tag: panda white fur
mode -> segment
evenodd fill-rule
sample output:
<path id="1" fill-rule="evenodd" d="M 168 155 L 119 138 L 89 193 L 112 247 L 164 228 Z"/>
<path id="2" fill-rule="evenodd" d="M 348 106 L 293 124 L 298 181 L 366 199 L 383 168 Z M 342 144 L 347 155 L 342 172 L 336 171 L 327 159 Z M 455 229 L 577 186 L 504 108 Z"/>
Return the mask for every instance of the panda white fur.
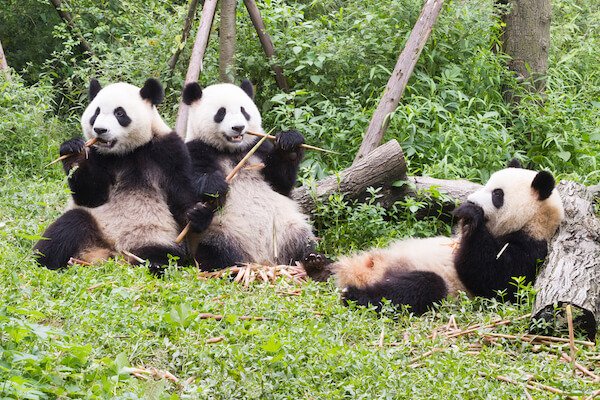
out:
<path id="1" fill-rule="evenodd" d="M 263 133 L 261 115 L 253 100 L 253 86 L 246 79 L 239 87 L 232 84 L 215 84 L 202 89 L 198 83 L 190 83 L 184 88 L 183 97 L 185 103 L 190 105 L 186 141 L 192 161 L 192 185 L 198 199 L 205 201 L 206 207 L 197 207 L 189 213 L 192 230 L 198 233 L 190 238 L 190 246 L 202 270 L 219 269 L 239 263 L 252 262 L 270 265 L 277 264 L 288 264 L 302 259 L 314 249 L 315 239 L 307 217 L 301 213 L 296 203 L 288 197 L 296 181 L 299 165 L 304 152 L 300 146 L 304 141 L 303 136 L 295 131 L 279 132 L 275 144 L 267 139 L 249 160 L 246 168 L 240 170 L 229 185 L 224 179 L 260 138 L 247 134 L 248 131 Z"/>
<path id="2" fill-rule="evenodd" d="M 183 247 L 175 244 L 175 239 L 186 220 L 185 212 L 195 204 L 190 187 L 190 162 L 186 147 L 181 138 L 164 123 L 156 108 L 165 95 L 159 81 L 148 79 L 142 88 L 121 82 L 102 88 L 97 80 L 92 80 L 89 89 L 90 103 L 80 119 L 85 139 L 97 138 L 98 142 L 88 149 L 84 149 L 84 139 L 78 138 L 64 142 L 59 150 L 61 155 L 74 154 L 62 161 L 72 195 L 67 211 L 46 229 L 41 240 L 35 245 L 36 257 L 39 264 L 52 269 L 64 268 L 71 257 L 90 262 L 129 252 L 140 258 L 149 260 L 152 271 L 168 263 L 168 254 L 181 257 L 185 255 Z"/>
<path id="3" fill-rule="evenodd" d="M 383 298 L 397 305 L 409 305 L 412 311 L 418 314 L 423 313 L 434 303 L 463 291 L 470 295 L 493 298 L 502 290 L 507 300 L 513 299 L 516 290 L 512 277 L 524 276 L 527 282 L 534 282 L 539 262 L 547 256 L 547 242 L 552 238 L 564 216 L 562 201 L 554 188 L 555 182 L 551 174 L 545 171 L 537 172 L 520 168 L 517 161 L 513 160 L 508 168 L 495 172 L 484 187 L 468 196 L 468 200 L 453 212 L 459 222 L 457 236 L 400 240 L 383 249 L 374 249 L 353 255 L 341 257 L 337 262 L 329 264 L 322 256 L 314 256 L 306 261 L 305 267 L 311 275 L 328 273 L 333 274 L 346 302 L 353 301 L 360 305 L 380 305 Z"/>

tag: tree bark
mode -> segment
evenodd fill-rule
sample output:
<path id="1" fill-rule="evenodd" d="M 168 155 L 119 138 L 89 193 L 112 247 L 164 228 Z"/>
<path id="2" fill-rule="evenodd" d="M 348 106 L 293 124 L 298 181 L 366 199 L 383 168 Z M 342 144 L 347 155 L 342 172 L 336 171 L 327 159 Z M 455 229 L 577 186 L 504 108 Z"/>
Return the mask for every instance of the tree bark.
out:
<path id="1" fill-rule="evenodd" d="M 183 49 L 188 38 L 197 8 L 199 0 L 190 0 L 181 38 L 181 42 L 174 53 L 169 60 L 168 64 L 170 72 L 170 75 L 172 75 L 180 55 Z"/>
<path id="2" fill-rule="evenodd" d="M 554 323 L 554 330 L 560 330 L 563 322 L 554 311 L 556 307 L 571 304 L 580 310 L 582 314 L 579 318 L 579 328 L 587 333 L 590 340 L 594 339 L 600 320 L 600 222 L 594 214 L 593 193 L 583 185 L 568 181 L 563 181 L 557 186 L 564 204 L 566 218 L 562 223 L 558 232 L 549 245 L 549 253 L 544 267 L 536 280 L 535 287 L 538 291 L 532 313 L 535 319 L 541 318 Z"/>
<path id="3" fill-rule="evenodd" d="M 3 71 L 5 75 L 7 80 L 10 80 L 9 66 L 8 65 L 3 49 L 1 42 L 0 43 L 0 71 Z"/>
<path id="4" fill-rule="evenodd" d="M 235 75 L 233 70 L 236 40 L 236 10 L 237 0 L 220 0 L 221 10 L 220 8 L 219 49 L 219 70 L 220 80 L 223 82 L 232 83 L 235 79 Z"/>
<path id="5" fill-rule="evenodd" d="M 389 118 L 391 113 L 395 110 L 404 91 L 421 53 L 431 33 L 433 27 L 441 10 L 443 4 L 443 0 L 426 0 L 425 4 L 417 21 L 407 41 L 404 49 L 399 57 L 393 72 L 388 82 L 382 98 L 377 108 L 374 113 L 354 162 L 358 161 L 376 148 L 381 142 L 389 124 Z"/>
<path id="6" fill-rule="evenodd" d="M 217 0 L 205 0 L 203 5 L 201 19 L 191 56 L 184 84 L 197 81 L 202 68 L 202 61 L 208 42 L 217 3 Z M 187 105 L 181 101 L 179 107 L 175 128 L 176 132 L 185 139 L 187 127 L 188 109 Z"/>
<path id="7" fill-rule="evenodd" d="M 510 11 L 502 17 L 505 24 L 502 40 L 504 52 L 512 58 L 508 63 L 508 68 L 516 73 L 519 80 L 528 86 L 530 90 L 543 91 L 545 86 L 545 78 L 548 66 L 548 55 L 550 44 L 551 0 L 507 0 L 511 7 Z M 506 99 L 513 102 L 518 102 L 518 98 L 508 90 L 505 95 Z"/>
<path id="8" fill-rule="evenodd" d="M 88 53 L 93 54 L 93 52 L 90 44 L 83 36 L 79 29 L 75 25 L 69 12 L 62 9 L 62 0 L 50 0 L 51 4 L 53 5 L 57 12 L 59 16 L 68 26 L 72 33 L 76 35 L 83 49 Z"/>
<path id="9" fill-rule="evenodd" d="M 300 206 L 304 212 L 309 213 L 315 208 L 315 201 L 324 202 L 332 193 L 342 193 L 349 199 L 355 199 L 363 196 L 368 187 L 379 187 L 385 184 L 390 184 L 395 181 L 406 179 L 406 164 L 401 147 L 396 140 L 392 140 L 379 147 L 359 162 L 335 175 L 329 176 L 319 181 L 312 187 L 303 186 L 296 189 L 292 192 L 292 197 Z"/>
<path id="10" fill-rule="evenodd" d="M 256 31 L 264 51 L 271 64 L 271 67 L 275 74 L 276 81 L 280 89 L 281 89 L 285 92 L 289 92 L 289 87 L 286 79 L 283 73 L 283 69 L 278 65 L 273 62 L 275 52 L 273 44 L 269 35 L 267 34 L 266 29 L 258 8 L 254 0 L 244 0 L 244 2 Z"/>

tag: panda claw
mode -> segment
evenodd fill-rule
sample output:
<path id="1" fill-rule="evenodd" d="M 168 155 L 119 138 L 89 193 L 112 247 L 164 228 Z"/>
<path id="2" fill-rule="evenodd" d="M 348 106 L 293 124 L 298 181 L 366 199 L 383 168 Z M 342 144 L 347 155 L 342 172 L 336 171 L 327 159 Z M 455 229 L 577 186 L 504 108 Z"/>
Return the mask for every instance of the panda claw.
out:
<path id="1" fill-rule="evenodd" d="M 276 144 L 281 150 L 290 152 L 295 150 L 301 146 L 304 142 L 304 137 L 297 131 L 294 130 L 281 132 L 277 135 Z"/>
<path id="2" fill-rule="evenodd" d="M 73 138 L 75 139 L 67 140 L 61 144 L 59 152 L 61 156 L 65 155 L 76 154 L 81 153 L 85 148 L 85 141 L 81 138 Z"/>

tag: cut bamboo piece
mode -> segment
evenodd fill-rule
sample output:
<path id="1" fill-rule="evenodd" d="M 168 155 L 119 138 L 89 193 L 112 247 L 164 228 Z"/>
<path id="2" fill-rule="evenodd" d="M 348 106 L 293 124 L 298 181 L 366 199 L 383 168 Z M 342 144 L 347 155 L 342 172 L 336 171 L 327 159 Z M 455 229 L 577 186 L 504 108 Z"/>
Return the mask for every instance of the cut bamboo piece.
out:
<path id="1" fill-rule="evenodd" d="M 333 154 L 339 154 L 341 153 L 335 151 L 322 148 L 306 144 L 302 144 L 299 146 L 305 149 L 314 150 L 330 153 Z M 261 137 L 265 137 L 271 140 L 276 140 L 275 136 L 262 133 L 248 131 L 245 133 L 255 136 Z"/>
<path id="2" fill-rule="evenodd" d="M 70 153 L 72 154 L 67 154 L 63 155 L 46 165 L 46 167 L 50 166 L 58 162 L 66 159 L 78 153 Z M 92 138 L 85 143 L 85 147 L 88 148 L 90 147 L 98 141 L 98 138 Z"/>

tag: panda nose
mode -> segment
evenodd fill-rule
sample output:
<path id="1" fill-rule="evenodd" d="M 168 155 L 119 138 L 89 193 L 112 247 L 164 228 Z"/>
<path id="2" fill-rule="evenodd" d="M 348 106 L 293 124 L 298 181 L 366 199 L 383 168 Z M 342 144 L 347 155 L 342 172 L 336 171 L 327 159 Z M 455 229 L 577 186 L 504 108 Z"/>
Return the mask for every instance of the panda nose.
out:
<path id="1" fill-rule="evenodd" d="M 233 130 L 237 132 L 238 133 L 242 133 L 243 129 L 244 131 L 245 126 L 233 126 L 232 129 Z"/>
<path id="2" fill-rule="evenodd" d="M 95 126 L 94 131 L 97 135 L 101 135 L 107 132 L 108 130 L 109 129 L 96 127 Z"/>

